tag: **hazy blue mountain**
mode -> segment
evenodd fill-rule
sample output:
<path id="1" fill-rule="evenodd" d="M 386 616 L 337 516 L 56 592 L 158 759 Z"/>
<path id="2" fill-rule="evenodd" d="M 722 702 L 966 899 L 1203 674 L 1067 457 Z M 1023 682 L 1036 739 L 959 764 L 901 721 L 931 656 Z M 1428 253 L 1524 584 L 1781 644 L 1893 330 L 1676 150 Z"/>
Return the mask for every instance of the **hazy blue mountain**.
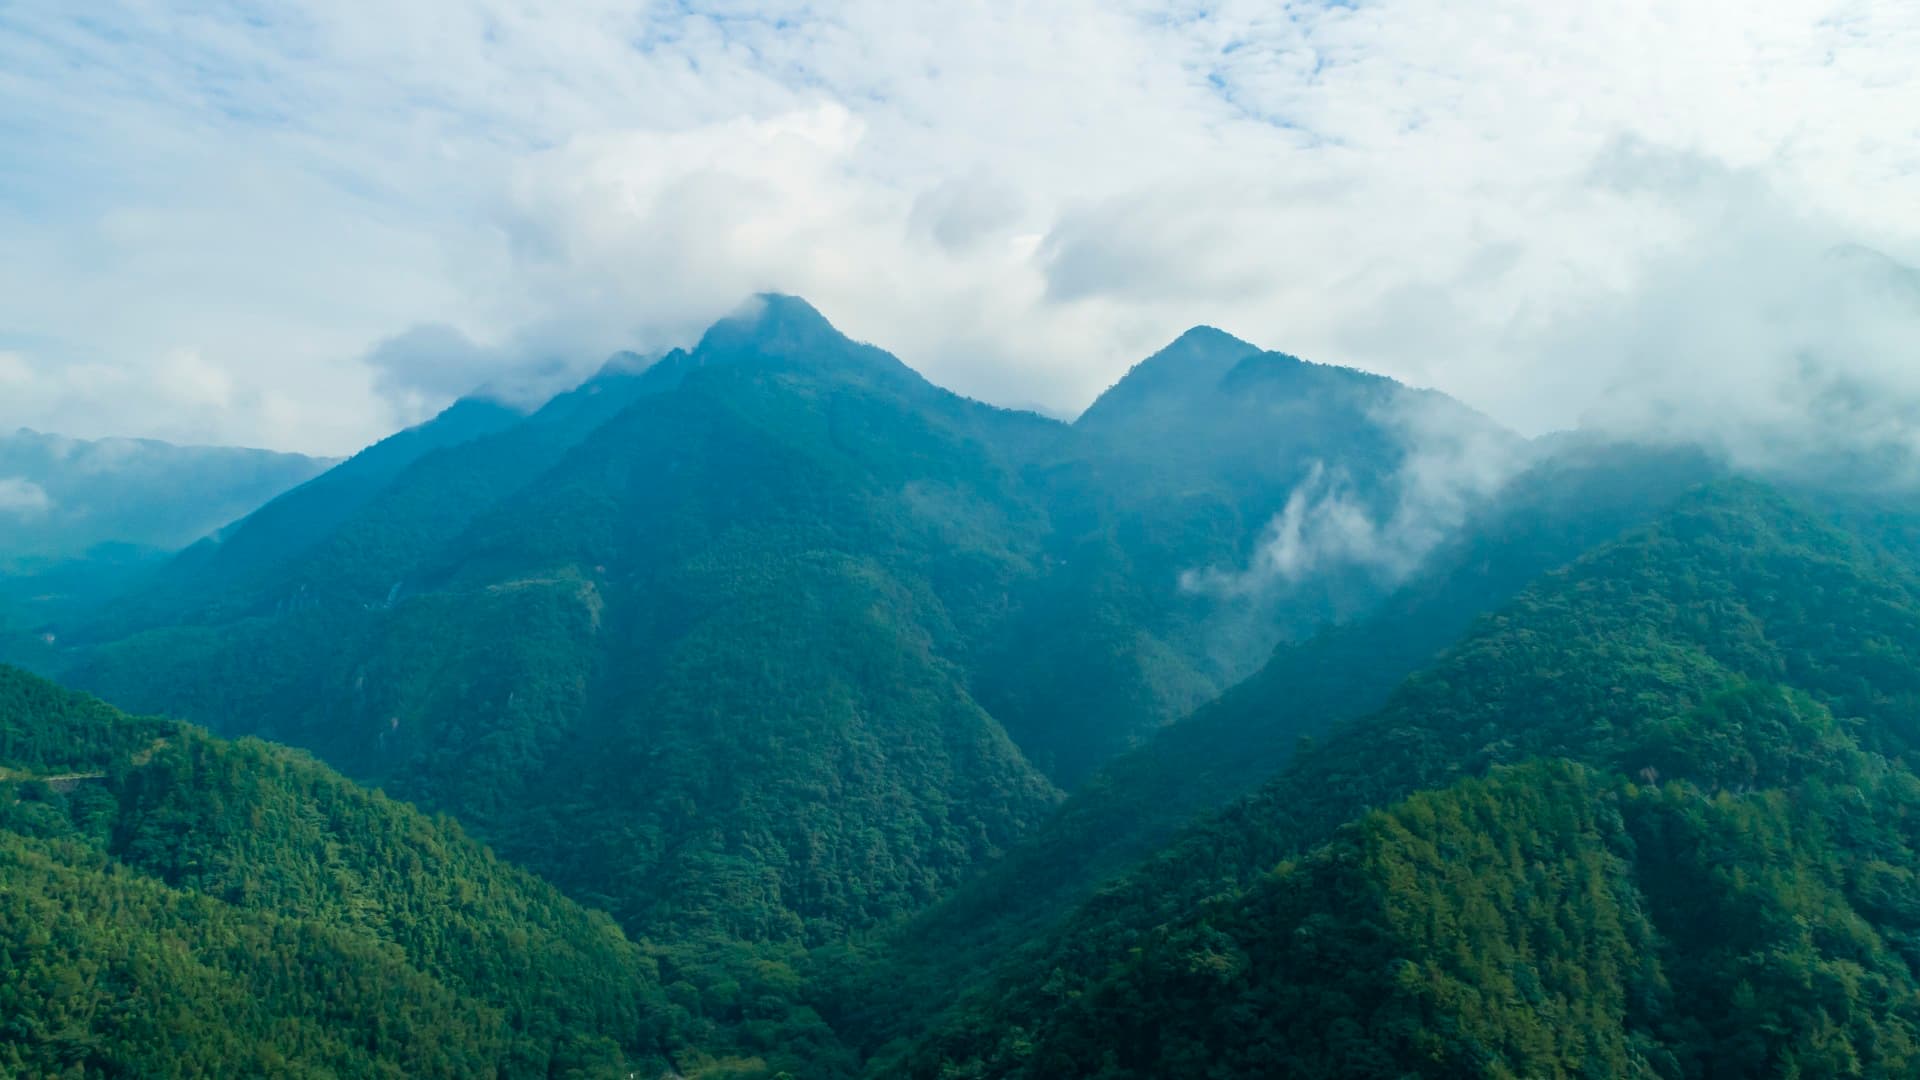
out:
<path id="1" fill-rule="evenodd" d="M 289 489 L 329 469 L 335 462 L 301 455 L 227 447 L 181 446 L 145 439 L 80 440 L 22 429 L 0 438 L 0 568 L 18 571 L 84 555 L 103 543 L 170 552 L 189 545 Z"/>

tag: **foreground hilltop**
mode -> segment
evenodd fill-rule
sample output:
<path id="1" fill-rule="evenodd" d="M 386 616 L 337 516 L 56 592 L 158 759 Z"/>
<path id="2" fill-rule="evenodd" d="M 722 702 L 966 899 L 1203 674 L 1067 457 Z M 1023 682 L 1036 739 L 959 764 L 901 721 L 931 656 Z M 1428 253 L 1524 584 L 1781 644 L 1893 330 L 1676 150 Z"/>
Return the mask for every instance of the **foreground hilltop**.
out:
<path id="1" fill-rule="evenodd" d="M 0 668 L 0 971 L 0 1009 L 8 1018 L 0 1064 L 9 1075 L 528 1075 L 624 1076 L 633 1068 L 664 1068 L 674 1025 L 653 963 L 603 915 L 590 914 L 527 873 L 502 863 L 452 824 L 358 787 L 304 755 L 253 740 L 231 743 L 179 723 L 130 716 L 11 668 Z"/>

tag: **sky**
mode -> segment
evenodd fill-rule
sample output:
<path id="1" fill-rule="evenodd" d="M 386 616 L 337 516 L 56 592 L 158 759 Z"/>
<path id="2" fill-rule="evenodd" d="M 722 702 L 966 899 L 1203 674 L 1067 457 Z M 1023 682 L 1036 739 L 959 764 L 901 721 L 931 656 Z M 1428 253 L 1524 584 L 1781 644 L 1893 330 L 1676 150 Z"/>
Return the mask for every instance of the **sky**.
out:
<path id="1" fill-rule="evenodd" d="M 996 403 L 1074 415 L 1132 364 L 1195 324 L 1213 324 L 1264 346 L 1443 389 L 1527 435 L 1570 427 L 1699 431 L 1754 456 L 1833 436 L 1920 442 L 1920 148 L 1920 4 L 1796 0 L 1545 4 L 1530 0 L 1352 2 L 674 2 L 145 3 L 0 0 L 0 426 L 347 453 L 479 386 L 534 387 L 581 375 L 614 351 L 680 345 L 756 290 L 804 295 L 851 335 L 883 345 L 942 385 Z"/>

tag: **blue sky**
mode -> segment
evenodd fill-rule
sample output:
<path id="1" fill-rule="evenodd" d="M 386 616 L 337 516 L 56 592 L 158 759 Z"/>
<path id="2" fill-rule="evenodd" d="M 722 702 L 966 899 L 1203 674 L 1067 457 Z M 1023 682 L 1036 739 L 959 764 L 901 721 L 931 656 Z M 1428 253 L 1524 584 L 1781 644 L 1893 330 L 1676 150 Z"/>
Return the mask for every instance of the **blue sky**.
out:
<path id="1" fill-rule="evenodd" d="M 1599 7 L 1519 2 L 1206 3 L 510 3 L 493 0 L 295 4 L 10 2 L 0 18 L 0 425 L 347 452 L 480 383 L 539 387 L 551 371 L 578 372 L 618 348 L 665 348 L 762 288 L 805 294 L 848 331 L 889 347 L 940 382 L 987 399 L 1072 413 L 1143 355 L 1194 323 L 1212 323 L 1264 344 L 1444 388 L 1529 432 L 1585 422 L 1658 427 L 1705 404 L 1765 426 L 1810 391 L 1797 356 L 1826 356 L 1837 375 L 1815 387 L 1920 402 L 1914 314 L 1895 277 L 1824 256 L 1845 241 L 1920 264 L 1920 15 L 1910 3 L 1624 3 Z"/>

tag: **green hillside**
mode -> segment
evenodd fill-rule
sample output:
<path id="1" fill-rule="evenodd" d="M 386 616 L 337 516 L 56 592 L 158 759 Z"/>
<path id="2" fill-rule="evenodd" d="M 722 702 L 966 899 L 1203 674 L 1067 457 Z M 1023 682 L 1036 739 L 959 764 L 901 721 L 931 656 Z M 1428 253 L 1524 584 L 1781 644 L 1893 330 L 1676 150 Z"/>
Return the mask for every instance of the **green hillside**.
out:
<path id="1" fill-rule="evenodd" d="M 1252 791 L 1282 769 L 1302 742 L 1381 706 L 1402 681 L 1462 635 L 1481 614 L 1509 602 L 1538 576 L 1663 513 L 1718 470 L 1696 453 L 1620 446 L 1565 447 L 1521 476 L 1429 559 L 1426 569 L 1364 618 L 1280 647 L 1259 672 L 1102 769 L 1008 855 L 888 939 L 831 965 L 852 984 L 836 991 L 842 1024 L 874 1040 L 900 1033 L 985 971 L 1005 952 L 1039 935 L 1094 891 L 1173 838 L 1182 827 Z"/>
<path id="2" fill-rule="evenodd" d="M 367 1075 L 618 1076 L 630 1069 L 662 1069 L 689 1020 L 666 1004 L 654 963 L 604 916 L 583 910 L 525 873 L 502 863 L 452 825 L 357 787 L 303 755 L 250 740 L 232 744 L 170 721 L 133 718 L 13 669 L 0 669 L 0 965 L 6 1021 L 0 1056 L 14 1075 Z"/>
<path id="3" fill-rule="evenodd" d="M 1743 793 L 1672 779 L 1658 786 L 1610 777 L 1563 760 L 1500 768 L 1366 815 L 1298 859 L 1285 861 L 1237 895 L 1203 904 L 1202 917 L 1145 933 L 1124 963 L 1017 1035 L 1006 1057 L 965 1069 L 922 1058 L 909 1075 L 1487 1077 L 1901 1076 L 1920 1065 L 1920 982 L 1914 975 L 1913 915 L 1897 897 L 1912 880 L 1916 778 L 1828 744 L 1831 760 L 1787 786 Z M 1815 745 L 1834 738 L 1817 706 L 1765 688 L 1746 704 L 1780 710 Z"/>
<path id="4" fill-rule="evenodd" d="M 1176 369 L 1142 391 L 1130 375 L 1089 430 L 994 408 L 939 390 L 882 350 L 848 340 L 802 301 L 769 296 L 641 373 L 614 370 L 516 424 L 418 454 L 305 547 L 234 570 L 233 584 L 131 634 L 124 619 L 75 628 L 54 661 L 66 678 L 114 701 L 306 747 L 351 776 L 458 819 L 501 851 L 652 940 L 744 942 L 780 968 L 792 951 L 878 930 L 944 897 L 1049 815 L 1063 785 L 1215 693 L 1245 666 L 1221 658 L 1257 639 L 1261 649 L 1323 621 L 1338 606 L 1328 588 L 1303 588 L 1258 610 L 1181 589 L 1182 568 L 1236 562 L 1309 465 L 1299 456 L 1347 453 L 1356 478 L 1395 466 L 1404 434 L 1369 417 L 1401 391 L 1391 382 L 1230 346 L 1232 363 L 1184 363 L 1181 344 L 1148 364 Z M 1248 420 L 1283 404 L 1299 417 L 1323 412 L 1318 435 L 1252 469 L 1220 464 L 1221 483 L 1201 484 L 1201 459 L 1157 473 L 1118 450 L 1126 424 L 1207 425 L 1210 402 L 1245 398 Z M 1349 600 L 1385 589 L 1356 577 Z M 276 505 L 284 518 L 306 497 L 295 491 Z M 1234 375 L 1250 362 L 1287 377 Z"/>
<path id="5" fill-rule="evenodd" d="M 1905 918 L 1889 906 L 1888 883 L 1914 871 L 1905 804 L 1916 787 L 1904 761 L 1920 735 L 1920 590 L 1907 570 L 1761 489 L 1736 486 L 1702 494 L 1660 521 L 1547 576 L 1397 691 L 1383 708 L 1301 751 L 1275 781 L 1180 838 L 1013 959 L 904 1059 L 883 1067 L 928 1076 L 1176 1076 L 1204 1055 L 1212 1075 L 1702 1075 L 1743 1036 L 1716 1008 L 1756 1010 L 1737 1052 L 1774 1070 L 1859 1061 L 1870 1076 L 1901 1073 L 1911 1013 Z M 1488 824 L 1417 839 L 1451 849 L 1439 860 L 1380 850 L 1394 815 L 1489 814 Z M 1583 820 L 1620 800 L 1633 811 L 1610 833 Z M 1502 769 L 1556 756 L 1582 762 L 1589 772 Z M 1657 941 L 1661 974 L 1631 974 L 1646 954 L 1633 935 Z M 1555 795 L 1550 776 L 1592 787 L 1595 795 Z M 1432 789 L 1383 819 L 1367 811 Z M 1778 952 L 1780 969 L 1744 970 Z M 1695 908 L 1716 903 L 1745 923 Z M 1672 850 L 1617 839 L 1647 835 Z M 1499 859 L 1465 854 L 1491 842 Z M 1707 933 L 1759 937 L 1719 944 Z M 1528 878 L 1561 860 L 1544 884 Z"/>
<path id="6" fill-rule="evenodd" d="M 358 781 L 457 822 L 539 888 L 612 916 L 639 974 L 565 960 L 539 1036 L 503 1033 L 498 1052 L 592 1068 L 617 1059 L 692 1076 L 1008 1074 L 1032 1052 L 1071 1056 L 1125 1040 L 1099 1023 L 1202 1025 L 1192 1037 L 1226 1055 L 1236 1036 L 1204 1029 L 1214 1015 L 1069 1009 L 1124 975 L 1146 935 L 1179 932 L 1375 808 L 1540 757 L 1575 755 L 1601 792 L 1643 766 L 1615 761 L 1594 733 L 1679 714 L 1740 686 L 1782 687 L 1852 723 L 1860 711 L 1840 690 L 1782 666 L 1864 654 L 1852 622 L 1816 623 L 1790 603 L 1826 603 L 1824 570 L 1855 599 L 1905 573 L 1822 520 L 1747 488 L 1683 496 L 1720 468 L 1694 452 L 1563 444 L 1498 496 L 1463 488 L 1404 565 L 1355 555 L 1231 590 L 1195 587 L 1191 572 L 1254 567 L 1298 493 L 1336 482 L 1343 507 L 1385 523 L 1448 463 L 1445 454 L 1515 454 L 1513 439 L 1449 400 L 1197 330 L 1142 364 L 1072 426 L 941 391 L 882 350 L 848 340 L 804 302 L 768 296 L 644 370 L 623 362 L 526 417 L 469 404 L 299 490 L 165 569 L 155 585 L 33 647 L 28 657 L 114 702 L 300 747 Z M 165 743 L 142 775 L 172 775 L 171 756 L 196 746 L 180 802 L 155 806 L 152 825 L 101 834 L 70 807 L 21 835 L 134 865 L 162 889 L 358 933 L 367 905 L 456 902 L 376 850 L 344 880 L 384 882 L 373 901 L 325 891 L 334 874 L 279 868 L 280 835 L 224 825 L 250 783 L 299 788 L 264 743 Z M 433 1015 L 485 1032 L 491 998 L 450 976 L 444 935 L 409 940 L 376 919 L 370 931 L 448 993 Z M 177 938 L 208 919 L 155 894 L 155 919 Z M 473 935 L 532 917 L 513 907 L 474 915 Z M 1152 1047 L 1124 1051 L 1116 1067 L 1163 1075 Z M 86 870 L 67 850 L 44 846 L 35 866 Z M 292 832 L 296 849 L 332 850 L 324 833 Z M 198 838 L 224 836 L 232 851 L 211 860 Z M 234 987 L 266 976 L 221 968 Z M 1882 693 L 1880 672 L 1848 668 Z"/>

